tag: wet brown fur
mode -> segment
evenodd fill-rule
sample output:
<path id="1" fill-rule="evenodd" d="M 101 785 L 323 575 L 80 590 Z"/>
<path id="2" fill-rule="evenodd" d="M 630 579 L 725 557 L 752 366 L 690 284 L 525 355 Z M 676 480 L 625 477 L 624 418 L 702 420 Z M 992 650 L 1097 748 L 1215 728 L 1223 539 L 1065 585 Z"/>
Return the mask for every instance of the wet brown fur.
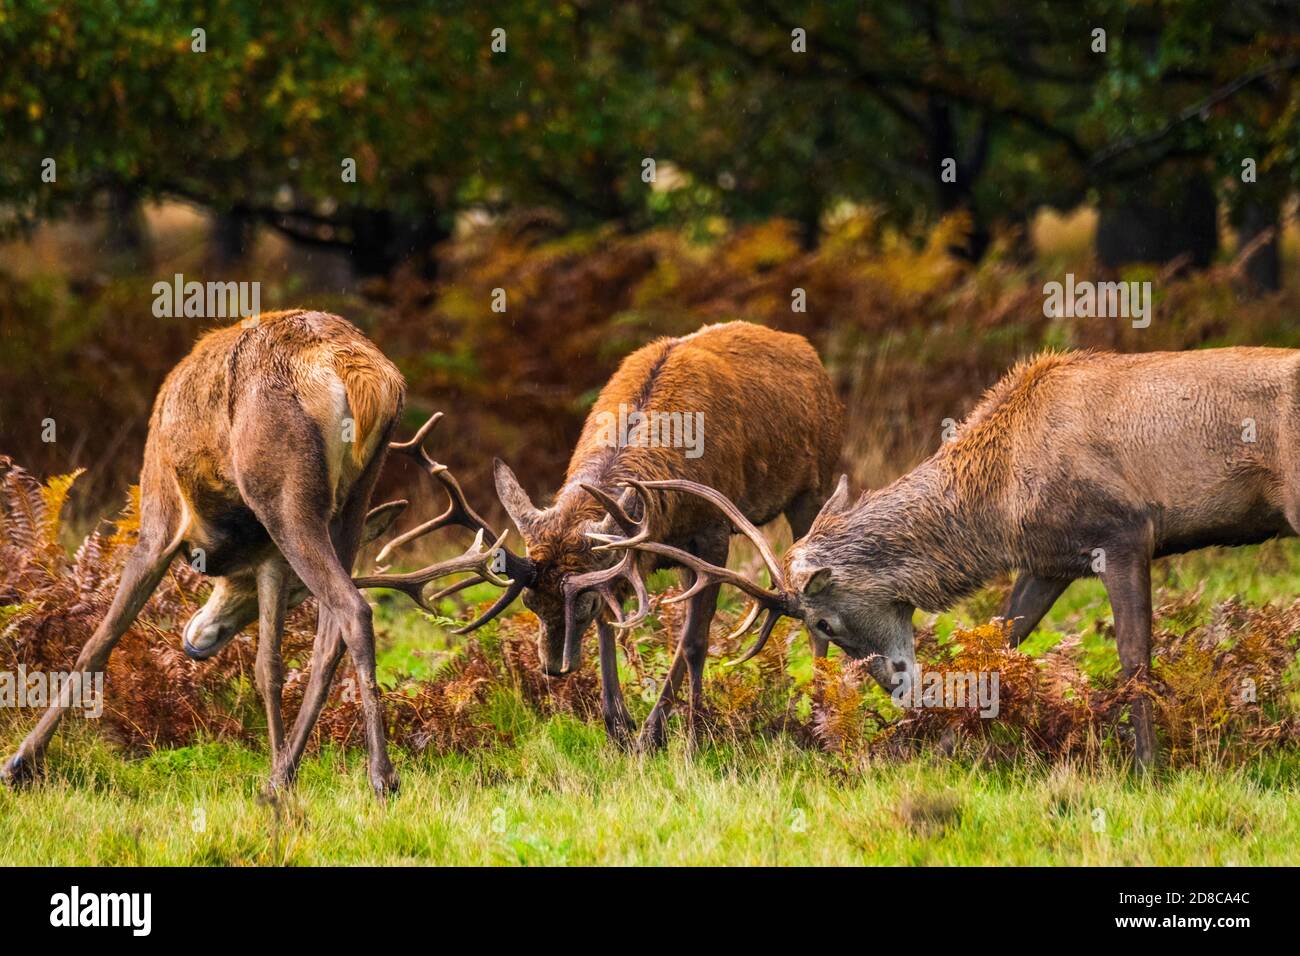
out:
<path id="1" fill-rule="evenodd" d="M 1231 348 L 1177 353 L 1050 353 L 1022 362 L 993 386 L 950 441 L 928 460 L 886 488 L 864 494 L 852 510 L 819 516 L 807 544 L 821 553 L 843 549 L 845 556 L 880 554 L 879 572 L 899 598 L 927 610 L 941 610 L 997 574 L 1020 569 L 1045 576 L 1091 575 L 1092 553 L 1119 529 L 1150 524 L 1152 554 L 1159 556 L 1211 545 L 1247 544 L 1292 533 L 1300 523 L 1300 351 L 1262 348 Z M 1245 419 L 1256 421 L 1256 442 L 1242 441 Z"/>
<path id="2" fill-rule="evenodd" d="M 399 371 L 345 319 L 324 313 L 297 310 L 263 313 L 255 326 L 232 325 L 207 333 L 163 381 L 151 418 L 143 473 L 165 487 L 169 475 L 185 505 L 184 541 L 191 547 L 202 547 L 217 564 L 216 574 L 243 561 L 241 528 L 256 536 L 255 520 L 243 502 L 236 480 L 230 437 L 238 410 L 248 406 L 253 412 L 273 393 L 299 404 L 318 428 L 313 440 L 330 459 L 331 513 L 339 508 L 368 461 L 383 448 L 380 440 L 396 418 L 404 400 L 405 383 Z M 267 445 L 250 451 L 271 458 L 296 452 L 276 444 L 271 432 Z M 354 419 L 354 440 L 348 445 L 332 440 L 341 433 L 343 417 Z M 347 406 L 340 406 L 332 389 L 335 381 L 342 385 Z"/>
<path id="3" fill-rule="evenodd" d="M 382 711 L 378 701 L 370 610 L 349 574 L 365 528 L 368 502 L 404 397 L 404 382 L 398 370 L 350 324 L 335 315 L 300 310 L 262 314 L 255 323 L 229 326 L 206 334 L 165 379 L 154 405 L 141 475 L 140 538 L 125 566 L 110 609 L 81 652 L 75 667 L 86 674 L 98 672 L 178 554 L 218 580 L 210 596 L 185 626 L 184 647 L 193 657 L 210 657 L 248 623 L 260 621 L 256 680 L 266 705 L 271 740 L 273 789 L 290 784 L 345 647 L 357 668 L 369 750 L 371 786 L 382 796 L 397 788 L 397 779 L 387 755 Z M 300 601 L 310 589 L 321 609 L 309 684 L 290 737 L 286 740 L 281 714 L 282 673 L 279 652 L 285 607 Z M 0 768 L 0 779 L 14 784 L 34 775 L 66 705 L 51 707 L 17 751 Z"/>
<path id="4" fill-rule="evenodd" d="M 786 558 L 795 583 L 812 580 L 816 568 L 829 568 L 836 588 L 813 602 L 829 602 L 861 631 L 878 633 L 856 650 L 874 654 L 873 642 L 898 644 L 902 639 L 892 621 L 910 622 L 908 607 L 940 612 L 1002 572 L 1021 572 L 1007 609 L 1017 643 L 1033 628 L 1072 579 L 1100 573 L 1116 610 L 1116 629 L 1125 676 L 1142 677 L 1150 663 L 1150 559 L 1212 545 L 1246 545 L 1300 530 L 1300 351 L 1268 348 L 1229 348 L 1173 353 L 1120 354 L 1084 352 L 1042 355 L 1019 364 L 993 387 L 958 430 L 931 458 L 884 489 L 866 493 L 853 506 L 829 507 Z M 1148 762 L 1154 751 L 1153 737 L 1139 724 L 1138 762 Z M 1255 441 L 1243 438 L 1252 421 Z"/>
<path id="5" fill-rule="evenodd" d="M 566 577 L 608 566 L 615 558 L 596 551 L 586 533 L 599 529 L 607 512 L 581 485 L 589 483 L 618 498 L 623 480 L 687 479 L 709 485 L 727 495 L 753 523 L 761 525 L 785 514 L 797 538 L 804 533 L 832 486 L 843 434 L 843 410 L 816 352 L 804 338 L 742 322 L 706 326 L 690 336 L 655 341 L 629 356 L 599 394 L 572 456 L 565 482 L 549 508 L 538 511 L 511 509 L 538 572 L 523 600 L 540 617 L 539 655 L 549 671 L 560 661 L 565 636 L 563 587 Z M 726 562 L 731 526 L 714 507 L 693 495 L 660 494 L 650 528 L 650 537 L 716 563 Z M 690 669 L 693 716 L 699 712 L 701 675 L 716 598 L 715 587 L 699 592 L 688 607 L 678 653 L 660 698 L 642 733 L 640 745 L 651 749 L 662 744 L 664 724 L 685 669 Z M 609 445 L 606 415 L 618 418 L 621 404 L 630 411 L 703 413 L 703 453 L 688 459 L 683 448 Z M 630 723 L 612 672 L 613 641 L 606 623 L 599 621 L 606 725 L 617 740 Z M 654 565 L 650 557 L 643 557 L 643 573 Z"/>
<path id="6" fill-rule="evenodd" d="M 822 501 L 832 488 L 843 432 L 843 409 L 813 347 L 802 337 L 739 321 L 705 327 L 690 336 L 660 339 L 629 355 L 599 394 L 572 455 L 564 484 L 549 507 L 522 531 L 531 557 L 539 562 L 539 590 L 555 589 L 554 600 L 561 602 L 557 587 L 564 576 L 608 564 L 609 557 L 594 553 L 585 532 L 605 517 L 605 510 L 580 485 L 587 482 L 618 496 L 620 481 L 683 478 L 709 485 L 729 496 L 750 520 L 760 525 L 776 519 L 802 494 Z M 639 411 L 703 412 L 704 446 L 701 457 L 688 459 L 684 449 L 629 446 L 613 449 L 601 440 L 601 412 L 618 417 L 620 404 Z M 717 509 L 693 495 L 663 494 L 650 539 L 688 548 L 700 529 L 718 524 Z"/>

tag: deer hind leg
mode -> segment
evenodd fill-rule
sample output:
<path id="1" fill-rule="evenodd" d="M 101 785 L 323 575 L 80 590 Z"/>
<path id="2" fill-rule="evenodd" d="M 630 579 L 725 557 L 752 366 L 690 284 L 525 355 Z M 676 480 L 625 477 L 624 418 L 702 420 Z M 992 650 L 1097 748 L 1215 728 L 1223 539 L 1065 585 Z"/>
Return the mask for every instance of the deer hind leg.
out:
<path id="1" fill-rule="evenodd" d="M 265 397 L 255 416 L 238 423 L 232 446 L 246 451 L 234 461 L 240 492 L 298 578 L 318 601 L 320 617 L 313 657 L 315 663 L 336 663 L 337 654 L 330 635 L 337 633 L 353 659 L 357 673 L 369 755 L 369 774 L 372 787 L 380 797 L 395 792 L 399 784 L 388 753 L 376 675 L 375 652 L 371 608 L 352 582 L 349 568 L 360 542 L 369 495 L 382 462 L 382 453 L 377 453 L 368 464 L 333 528 L 330 523 L 331 499 L 327 464 L 319 455 L 273 456 L 264 453 L 267 448 L 319 449 L 322 443 L 318 427 L 295 402 Z M 295 723 L 291 748 L 272 775 L 272 787 L 291 780 L 320 707 L 306 698 Z M 322 701 L 327 679 L 315 688 Z"/>
<path id="2" fill-rule="evenodd" d="M 345 645 L 339 628 L 328 613 L 322 609 L 318 613 L 318 624 L 313 646 L 308 685 L 288 740 L 288 746 L 274 764 L 269 789 L 273 792 L 290 788 L 296 779 L 298 769 L 307 744 L 328 694 L 335 673 L 345 651 Z"/>
<path id="3" fill-rule="evenodd" d="M 624 750 L 631 746 L 631 737 L 636 729 L 635 723 L 627 709 L 619 681 L 617 659 L 617 646 L 614 629 L 611 624 L 602 618 L 597 618 L 601 678 L 602 713 L 608 737 Z"/>
<path id="4" fill-rule="evenodd" d="M 1152 635 L 1151 558 L 1150 534 L 1144 540 L 1124 542 L 1117 547 L 1105 549 L 1107 566 L 1101 577 L 1110 598 L 1114 615 L 1117 644 L 1123 678 L 1134 681 L 1135 693 L 1130 711 L 1135 739 L 1135 765 L 1140 770 L 1150 769 L 1157 756 L 1150 697 L 1145 692 L 1149 680 Z"/>
<path id="5" fill-rule="evenodd" d="M 178 525 L 180 509 L 174 492 L 167 494 L 158 491 L 159 482 L 149 481 L 147 476 L 142 483 L 147 490 L 142 511 L 140 539 L 128 557 L 110 608 L 78 656 L 74 670 L 83 675 L 83 687 L 87 676 L 105 671 L 112 649 L 130 627 L 158 585 L 179 549 Z M 69 703 L 70 688 L 66 684 L 60 699 L 49 707 L 16 751 L 0 765 L 0 780 L 13 784 L 24 782 L 37 772 L 48 746 Z"/>
<path id="6" fill-rule="evenodd" d="M 346 648 L 340 627 L 325 607 L 321 606 L 318 611 L 318 623 L 313 648 L 308 684 L 288 741 L 288 748 L 274 768 L 271 783 L 271 790 L 286 788 L 292 784 L 306 746 L 326 700 L 338 665 Z M 352 567 L 358 549 L 366 510 L 374 484 L 382 463 L 377 456 L 354 488 L 343 510 L 331 530 L 335 553 L 343 567 Z"/>
<path id="7" fill-rule="evenodd" d="M 281 644 L 289 590 L 288 568 L 279 557 L 266 560 L 258 567 L 257 576 L 259 611 L 259 629 L 257 655 L 255 669 L 256 681 L 266 712 L 272 769 L 277 765 L 284 747 L 284 728 L 282 710 L 283 669 L 281 653 Z"/>
<path id="8" fill-rule="evenodd" d="M 354 585 L 329 542 L 327 528 L 323 522 L 316 526 L 289 525 L 272 531 L 272 536 L 295 572 L 316 598 L 339 631 L 356 669 L 365 724 L 371 784 L 377 795 L 382 797 L 397 791 L 398 781 L 388 755 L 382 710 L 378 690 L 371 608 Z M 300 730 L 295 725 L 295 744 Z"/>
<path id="9" fill-rule="evenodd" d="M 1018 576 L 1002 611 L 1003 618 L 1011 623 L 1009 641 L 1010 647 L 1018 647 L 1023 640 L 1030 635 L 1070 584 L 1070 580 L 1039 577 L 1023 571 Z"/>

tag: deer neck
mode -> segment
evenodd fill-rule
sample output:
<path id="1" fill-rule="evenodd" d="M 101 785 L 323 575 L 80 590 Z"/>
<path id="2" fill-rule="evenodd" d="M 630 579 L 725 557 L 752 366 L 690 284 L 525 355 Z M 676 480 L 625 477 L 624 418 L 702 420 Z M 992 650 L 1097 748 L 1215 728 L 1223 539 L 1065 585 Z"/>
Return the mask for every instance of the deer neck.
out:
<path id="1" fill-rule="evenodd" d="M 868 496 L 859 507 L 862 513 L 858 524 L 863 530 L 862 543 L 871 553 L 862 555 L 874 566 L 893 577 L 899 598 L 921 609 L 934 612 L 945 610 L 1014 565 L 1004 520 L 991 497 L 965 491 L 942 461 L 930 460 L 885 488 Z"/>

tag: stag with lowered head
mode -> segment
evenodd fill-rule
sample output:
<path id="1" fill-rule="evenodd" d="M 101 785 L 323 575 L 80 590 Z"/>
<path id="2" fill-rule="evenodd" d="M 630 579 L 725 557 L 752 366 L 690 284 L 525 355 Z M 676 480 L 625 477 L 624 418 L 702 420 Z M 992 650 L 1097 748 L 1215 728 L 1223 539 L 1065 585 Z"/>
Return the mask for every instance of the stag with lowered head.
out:
<path id="1" fill-rule="evenodd" d="M 873 677 L 889 690 L 901 680 L 916 684 L 913 611 L 941 611 L 1001 573 L 1020 572 L 1005 609 L 1014 644 L 1030 633 L 1073 579 L 1098 574 L 1110 597 L 1123 676 L 1129 684 L 1136 764 L 1145 769 L 1157 756 L 1149 684 L 1152 626 L 1151 563 L 1154 558 L 1214 545 L 1244 545 L 1300 532 L 1300 351 L 1262 348 L 1228 348 L 1189 352 L 1124 355 L 1083 352 L 1047 355 L 1022 363 L 1002 378 L 937 454 L 894 482 L 851 503 L 844 479 L 781 565 L 763 551 L 774 582 L 770 589 L 656 541 L 606 538 L 603 547 L 666 556 L 693 569 L 699 582 L 735 585 L 757 599 L 747 625 L 764 609 L 769 613 L 751 655 L 761 647 L 780 614 L 793 615 L 854 658 L 866 658 Z M 757 533 L 727 496 L 692 482 L 645 481 L 640 486 L 644 495 L 683 491 L 710 502 L 752 538 Z"/>
<path id="2" fill-rule="evenodd" d="M 507 465 L 495 462 L 496 487 L 500 500 L 523 538 L 527 555 L 510 554 L 507 591 L 469 630 L 496 616 L 519 594 L 539 619 L 538 649 L 543 670 L 558 677 L 580 665 L 583 635 L 595 623 L 598 636 L 604 720 L 612 740 L 627 745 L 634 729 L 618 683 L 615 629 L 635 626 L 650 612 L 644 577 L 654 567 L 680 564 L 686 579 L 686 615 L 667 679 L 637 742 L 642 749 L 659 748 L 683 678 L 689 676 L 688 714 L 692 733 L 703 710 L 703 674 L 718 585 L 698 578 L 689 564 L 651 553 L 615 553 L 601 544 L 606 539 L 664 542 L 691 558 L 725 565 L 733 524 L 703 503 L 688 498 L 665 501 L 660 508 L 638 498 L 626 482 L 681 479 L 712 485 L 725 493 L 748 523 L 763 524 L 784 514 L 797 538 L 805 533 L 830 488 L 843 430 L 842 407 L 815 351 L 803 337 L 735 321 L 706 327 L 688 336 L 657 340 L 628 356 L 598 396 L 573 453 L 565 482 L 547 508 L 536 507 Z M 655 439 L 648 426 L 658 415 L 691 417 L 703 427 L 685 447 Z M 621 608 L 627 597 L 636 597 L 638 608 L 626 616 Z M 641 422 L 625 434 L 613 423 Z M 393 546 L 428 530 L 415 528 Z"/>

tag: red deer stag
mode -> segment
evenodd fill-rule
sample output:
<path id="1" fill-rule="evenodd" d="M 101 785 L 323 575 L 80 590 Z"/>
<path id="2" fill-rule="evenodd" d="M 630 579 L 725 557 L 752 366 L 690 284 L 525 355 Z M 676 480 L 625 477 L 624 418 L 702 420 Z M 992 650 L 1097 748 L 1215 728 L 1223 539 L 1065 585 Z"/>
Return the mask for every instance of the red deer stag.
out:
<path id="1" fill-rule="evenodd" d="M 226 327 L 204 336 L 163 382 L 151 416 L 140 483 L 141 531 L 109 610 L 77 658 L 78 673 L 102 672 L 113 650 L 178 554 L 203 555 L 205 572 L 218 578 L 209 599 L 184 627 L 183 648 L 193 659 L 212 657 L 254 619 L 260 625 L 255 677 L 267 711 L 272 759 L 271 789 L 290 785 L 344 650 L 350 653 L 359 678 L 372 788 L 383 797 L 399 783 L 388 757 L 377 685 L 371 611 L 348 571 L 363 540 L 376 536 L 406 504 L 395 501 L 366 513 L 390 435 L 403 403 L 405 384 L 398 370 L 347 321 L 319 312 L 295 311 L 263 314 L 256 325 Z M 285 611 L 311 593 L 320 605 L 308 687 L 286 747 L 282 720 L 280 640 Z M 51 706 L 16 752 L 0 768 L 0 778 L 15 784 L 35 773 L 69 701 L 61 699 Z M 493 553 L 478 540 L 466 555 L 423 570 L 427 579 L 477 568 L 489 575 Z M 366 577 L 362 587 L 404 587 L 409 576 Z"/>
<path id="2" fill-rule="evenodd" d="M 566 675 L 580 664 L 582 637 L 595 620 L 598 634 L 604 722 L 612 739 L 626 745 L 634 728 L 618 683 L 614 627 L 631 627 L 648 613 L 643 575 L 662 560 L 610 554 L 596 542 L 619 533 L 669 542 L 683 553 L 719 565 L 726 563 L 732 524 L 702 503 L 684 498 L 647 511 L 634 504 L 635 494 L 621 489 L 626 481 L 682 478 L 722 488 L 748 523 L 763 524 L 784 513 L 796 537 L 804 535 L 830 487 L 843 433 L 843 410 L 816 352 L 803 337 L 740 322 L 707 326 L 689 336 L 657 340 L 628 356 L 598 396 L 569 463 L 566 481 L 548 508 L 536 508 L 510 469 L 498 460 L 494 466 L 497 494 L 526 544 L 527 557 L 507 553 L 509 588 L 489 611 L 462 631 L 472 630 L 498 614 L 519 595 L 540 620 L 538 647 L 543 670 L 552 675 Z M 691 680 L 688 710 L 692 732 L 702 709 L 702 677 L 718 587 L 705 580 L 693 581 L 684 595 L 688 609 L 670 672 L 637 743 L 644 750 L 663 746 L 666 725 L 685 671 Z M 416 528 L 391 542 L 378 557 L 382 562 L 393 547 L 451 522 L 491 535 L 489 528 L 469 511 L 451 478 L 426 459 L 426 467 L 447 483 L 458 516 Z M 638 597 L 639 610 L 625 618 L 620 605 L 629 592 Z M 421 582 L 407 590 L 418 601 Z M 687 441 L 663 440 L 672 431 Z"/>
<path id="3" fill-rule="evenodd" d="M 658 542 L 623 539 L 609 547 L 642 550 L 684 563 L 707 582 L 733 584 L 757 599 L 751 617 L 769 611 L 753 655 L 780 614 L 796 616 L 854 658 L 869 658 L 872 675 L 889 690 L 903 675 L 915 687 L 914 610 L 941 611 L 1000 573 L 1020 572 L 1005 612 L 1016 644 L 1030 633 L 1073 579 L 1099 574 L 1111 599 L 1123 676 L 1135 687 L 1131 708 L 1137 766 L 1149 767 L 1157 756 L 1148 685 L 1152 635 L 1151 560 L 1211 545 L 1245 545 L 1300 532 L 1300 351 L 1260 348 L 1225 349 L 1128 355 L 1087 352 L 1045 355 L 1018 365 L 993 387 L 956 433 L 934 456 L 888 486 L 850 502 L 845 481 L 826 503 L 807 535 L 786 553 L 782 567 L 765 551 L 775 586 L 771 590 Z M 710 500 L 752 538 L 742 510 L 716 491 L 690 482 L 649 481 L 641 494 L 683 490 Z"/>

